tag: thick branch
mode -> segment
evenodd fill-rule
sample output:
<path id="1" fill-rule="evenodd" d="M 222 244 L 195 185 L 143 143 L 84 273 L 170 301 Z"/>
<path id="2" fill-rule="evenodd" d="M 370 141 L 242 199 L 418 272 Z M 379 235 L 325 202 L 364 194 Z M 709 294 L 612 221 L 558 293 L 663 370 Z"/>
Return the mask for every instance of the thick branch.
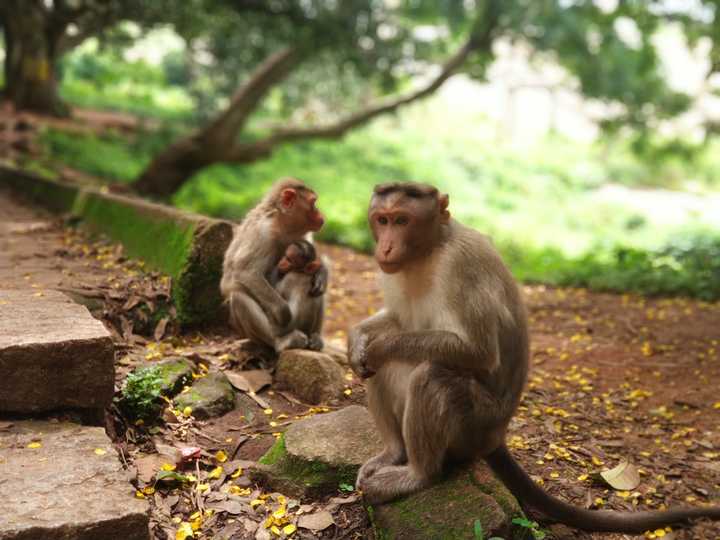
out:
<path id="1" fill-rule="evenodd" d="M 438 75 L 421 88 L 411 93 L 370 106 L 330 125 L 305 128 L 280 128 L 266 138 L 250 144 L 244 143 L 235 144 L 227 153 L 226 160 L 239 163 L 255 161 L 270 154 L 280 144 L 301 140 L 328 138 L 332 139 L 341 137 L 350 130 L 358 127 L 381 115 L 392 112 L 403 106 L 431 95 L 456 73 L 472 52 L 480 49 L 489 50 L 492 44 L 493 33 L 497 25 L 499 10 L 489 10 L 476 31 L 459 50 L 444 63 Z"/>
<path id="2" fill-rule="evenodd" d="M 268 92 L 277 84 L 287 77 L 301 61 L 301 56 L 296 49 L 289 47 L 268 57 L 253 73 L 248 80 L 235 94 L 226 110 L 222 113 L 203 130 L 200 136 L 208 138 L 215 142 L 229 145 L 248 118 Z"/>

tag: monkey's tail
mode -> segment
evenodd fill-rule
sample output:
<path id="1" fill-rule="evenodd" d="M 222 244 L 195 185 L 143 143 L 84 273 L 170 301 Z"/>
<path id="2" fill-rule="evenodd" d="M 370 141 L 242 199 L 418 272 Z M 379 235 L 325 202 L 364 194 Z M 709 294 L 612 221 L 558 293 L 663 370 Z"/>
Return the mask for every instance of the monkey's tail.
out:
<path id="1" fill-rule="evenodd" d="M 538 509 L 553 520 L 582 530 L 600 532 L 642 533 L 646 531 L 664 527 L 671 524 L 685 523 L 692 519 L 705 518 L 720 520 L 720 507 L 673 509 L 665 511 L 650 511 L 628 512 L 601 510 L 588 510 L 568 504 L 549 494 L 539 487 L 512 456 L 506 446 L 503 445 L 484 458 L 493 471 L 516 497 L 527 505 Z"/>

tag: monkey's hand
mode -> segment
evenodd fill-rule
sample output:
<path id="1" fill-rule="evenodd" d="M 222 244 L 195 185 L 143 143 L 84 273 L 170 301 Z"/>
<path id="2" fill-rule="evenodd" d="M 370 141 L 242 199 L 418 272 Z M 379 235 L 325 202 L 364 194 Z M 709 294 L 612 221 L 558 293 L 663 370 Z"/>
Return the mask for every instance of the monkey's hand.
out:
<path id="1" fill-rule="evenodd" d="M 317 297 L 322 295 L 326 292 L 329 274 L 327 267 L 324 264 L 313 274 L 309 294 L 312 297 Z"/>
<path id="2" fill-rule="evenodd" d="M 363 379 L 369 378 L 375 374 L 367 365 L 367 361 L 368 357 L 367 353 L 369 340 L 367 334 L 359 333 L 354 336 L 349 345 L 349 363 L 354 373 Z"/>

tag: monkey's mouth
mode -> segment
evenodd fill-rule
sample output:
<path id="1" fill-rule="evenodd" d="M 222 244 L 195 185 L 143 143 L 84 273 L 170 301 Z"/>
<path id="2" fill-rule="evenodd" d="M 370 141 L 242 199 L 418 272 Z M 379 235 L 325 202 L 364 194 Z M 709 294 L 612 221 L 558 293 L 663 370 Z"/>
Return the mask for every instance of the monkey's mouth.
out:
<path id="1" fill-rule="evenodd" d="M 378 264 L 382 272 L 388 274 L 392 274 L 397 273 L 401 269 L 402 265 L 397 262 L 384 262 L 378 261 Z"/>

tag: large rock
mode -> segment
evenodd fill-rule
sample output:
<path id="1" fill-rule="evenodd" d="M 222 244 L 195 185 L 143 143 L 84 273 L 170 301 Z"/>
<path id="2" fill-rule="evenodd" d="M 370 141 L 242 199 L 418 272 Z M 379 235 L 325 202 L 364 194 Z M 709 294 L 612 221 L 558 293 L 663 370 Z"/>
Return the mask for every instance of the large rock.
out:
<path id="1" fill-rule="evenodd" d="M 114 386 L 114 349 L 110 335 L 100 322 L 93 318 L 85 307 L 76 304 L 64 295 L 56 291 L 4 290 L 0 292 L 0 393 L 0 411 L 31 413 L 63 408 L 102 409 L 111 402 Z"/>
<path id="2" fill-rule="evenodd" d="M 192 408 L 192 415 L 199 419 L 204 419 L 222 415 L 232 410 L 235 405 L 235 392 L 226 376 L 221 372 L 211 372 L 207 376 L 197 380 L 193 386 L 188 391 L 177 396 L 174 400 L 175 406 L 182 411 L 186 407 Z"/>
<path id="3" fill-rule="evenodd" d="M 328 354 L 308 350 L 292 349 L 281 352 L 275 372 L 275 383 L 280 387 L 287 388 L 302 401 L 309 404 L 325 403 L 341 396 L 346 383 L 344 376 L 346 371 Z"/>
<path id="4" fill-rule="evenodd" d="M 134 491 L 121 467 L 116 454 L 102 428 L 81 426 L 70 423 L 54 423 L 43 421 L 21 421 L 4 430 L 0 430 L 0 477 L 2 481 L 2 516 L 0 520 L 0 540 L 106 540 L 113 539 L 144 540 L 149 539 L 147 503 L 134 497 Z"/>
<path id="5" fill-rule="evenodd" d="M 475 525 L 478 521 L 486 538 L 499 537 L 508 540 L 533 540 L 532 534 L 528 529 L 512 523 L 512 519 L 524 517 L 520 504 L 497 479 L 484 463 L 478 463 L 473 466 L 455 470 L 442 482 L 405 498 L 383 505 L 373 506 L 370 513 L 377 538 L 390 538 L 394 540 L 434 540 L 440 538 L 444 540 L 476 540 Z"/>
<path id="6" fill-rule="evenodd" d="M 259 461 L 269 467 L 253 474 L 268 483 L 273 489 L 296 496 L 317 495 L 337 490 L 340 483 L 353 485 L 359 468 L 365 461 L 382 450 L 382 444 L 371 417 L 364 407 L 353 405 L 336 412 L 317 415 L 294 423 L 276 443 Z"/>

